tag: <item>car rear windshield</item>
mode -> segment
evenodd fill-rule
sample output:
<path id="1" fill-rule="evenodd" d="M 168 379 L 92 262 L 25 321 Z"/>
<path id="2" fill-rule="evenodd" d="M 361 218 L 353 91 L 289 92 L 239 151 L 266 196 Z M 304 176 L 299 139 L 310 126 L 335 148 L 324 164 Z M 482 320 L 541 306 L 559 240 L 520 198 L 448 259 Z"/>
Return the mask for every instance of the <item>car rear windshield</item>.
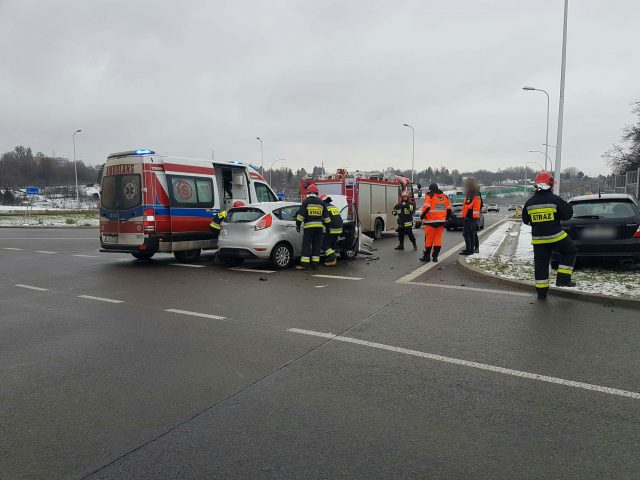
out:
<path id="1" fill-rule="evenodd" d="M 599 199 L 595 200 L 572 202 L 574 213 L 574 218 L 612 219 L 623 219 L 633 217 L 638 215 L 636 207 L 630 200 L 618 199 Z"/>
<path id="2" fill-rule="evenodd" d="M 105 208 L 111 210 L 125 210 L 137 207 L 141 204 L 141 179 L 139 174 L 125 174 L 121 175 L 114 175 L 104 176 L 102 182 L 101 205 Z"/>
<path id="3" fill-rule="evenodd" d="M 263 211 L 257 208 L 251 207 L 247 207 L 243 208 L 235 208 L 229 211 L 229 213 L 226 219 L 226 222 L 231 223 L 248 223 L 256 221 L 260 218 L 266 214 Z"/>

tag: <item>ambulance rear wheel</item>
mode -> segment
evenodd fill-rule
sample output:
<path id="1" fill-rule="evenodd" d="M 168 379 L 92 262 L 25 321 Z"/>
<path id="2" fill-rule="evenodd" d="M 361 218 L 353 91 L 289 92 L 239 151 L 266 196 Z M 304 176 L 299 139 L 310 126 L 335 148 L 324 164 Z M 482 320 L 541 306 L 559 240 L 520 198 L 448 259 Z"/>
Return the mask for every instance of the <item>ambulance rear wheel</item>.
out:
<path id="1" fill-rule="evenodd" d="M 183 263 L 188 263 L 197 261 L 201 253 L 201 249 L 195 249 L 191 250 L 178 251 L 174 252 L 174 255 L 177 260 Z"/>
<path id="2" fill-rule="evenodd" d="M 141 252 L 131 252 L 131 255 L 137 259 L 142 260 L 147 260 L 152 258 L 155 252 L 145 252 L 139 251 Z"/>

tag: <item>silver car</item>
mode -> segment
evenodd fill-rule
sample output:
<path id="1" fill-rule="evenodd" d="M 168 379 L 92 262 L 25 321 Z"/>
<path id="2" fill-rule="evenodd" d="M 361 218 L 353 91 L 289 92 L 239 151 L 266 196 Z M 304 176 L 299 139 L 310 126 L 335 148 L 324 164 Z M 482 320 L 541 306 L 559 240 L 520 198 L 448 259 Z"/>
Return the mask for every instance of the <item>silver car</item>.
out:
<path id="1" fill-rule="evenodd" d="M 290 202 L 270 202 L 253 204 L 243 207 L 230 209 L 223 223 L 218 242 L 218 255 L 221 262 L 230 266 L 237 266 L 247 259 L 269 260 L 276 269 L 285 269 L 291 266 L 296 258 L 301 257 L 302 241 L 302 232 L 297 232 L 295 220 L 301 204 Z M 347 204 L 345 196 L 332 196 L 334 205 L 341 209 L 341 215 L 344 221 L 343 234 L 339 237 L 337 250 L 342 258 L 353 258 L 359 253 L 369 255 L 373 254 L 373 240 L 362 233 L 355 206 Z"/>

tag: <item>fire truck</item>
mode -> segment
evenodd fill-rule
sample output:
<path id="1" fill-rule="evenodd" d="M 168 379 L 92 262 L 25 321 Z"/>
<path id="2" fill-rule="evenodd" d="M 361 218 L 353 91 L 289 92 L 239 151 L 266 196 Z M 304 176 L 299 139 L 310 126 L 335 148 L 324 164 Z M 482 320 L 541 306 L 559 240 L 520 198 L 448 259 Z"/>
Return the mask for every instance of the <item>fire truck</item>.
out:
<path id="1" fill-rule="evenodd" d="M 395 206 L 399 202 L 403 191 L 413 192 L 413 187 L 409 178 L 398 176 L 386 176 L 379 172 L 362 172 L 358 171 L 351 173 L 344 169 L 338 169 L 335 174 L 326 175 L 319 179 L 312 179 L 308 178 L 300 180 L 300 190 L 303 199 L 306 195 L 306 190 L 309 185 L 314 184 L 318 187 L 320 194 L 346 196 L 350 204 L 355 204 L 363 231 L 374 238 L 380 238 L 385 231 L 394 231 L 397 227 L 397 218 L 391 214 Z M 414 201 L 413 195 L 409 194 L 410 201 Z"/>

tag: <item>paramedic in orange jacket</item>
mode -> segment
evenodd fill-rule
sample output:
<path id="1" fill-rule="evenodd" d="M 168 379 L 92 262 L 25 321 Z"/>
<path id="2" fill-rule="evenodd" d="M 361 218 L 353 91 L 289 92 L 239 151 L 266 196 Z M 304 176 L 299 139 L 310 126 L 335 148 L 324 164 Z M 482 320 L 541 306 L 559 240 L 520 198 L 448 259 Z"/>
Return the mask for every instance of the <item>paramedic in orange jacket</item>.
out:
<path id="1" fill-rule="evenodd" d="M 465 242 L 465 249 L 460 252 L 461 255 L 471 255 L 477 251 L 479 245 L 476 245 L 476 234 L 479 227 L 479 222 L 482 205 L 482 202 L 479 193 L 479 184 L 475 179 L 469 178 L 465 183 L 465 190 L 466 196 L 462 206 L 463 230 L 463 235 Z"/>
<path id="2" fill-rule="evenodd" d="M 423 256 L 419 259 L 424 262 L 438 261 L 438 256 L 442 246 L 442 237 L 446 220 L 451 213 L 452 209 L 451 203 L 448 197 L 439 189 L 437 184 L 433 183 L 428 187 L 429 191 L 426 195 L 421 215 L 425 228 L 425 240 Z M 431 258 L 432 248 L 433 253 Z"/>

